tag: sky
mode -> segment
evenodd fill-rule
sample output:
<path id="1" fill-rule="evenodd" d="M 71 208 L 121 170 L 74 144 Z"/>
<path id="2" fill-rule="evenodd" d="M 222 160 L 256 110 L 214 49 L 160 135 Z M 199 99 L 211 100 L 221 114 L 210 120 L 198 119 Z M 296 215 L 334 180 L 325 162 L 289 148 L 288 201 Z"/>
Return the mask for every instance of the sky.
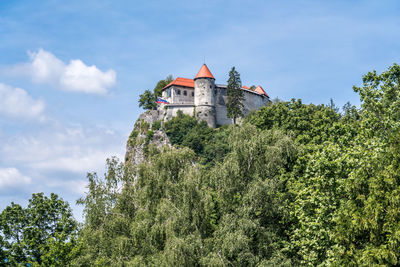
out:
<path id="1" fill-rule="evenodd" d="M 400 59 L 400 2 L 396 0 L 358 1 L 328 1 L 304 0 L 282 1 L 255 0 L 239 1 L 206 0 L 202 1 L 126 1 L 82 0 L 58 1 L 52 0 L 30 1 L 0 1 L 0 211 L 13 201 L 25 206 L 32 193 L 43 192 L 47 194 L 53 192 L 69 202 L 77 219 L 82 221 L 82 206 L 76 206 L 75 201 L 86 193 L 87 172 L 104 173 L 106 159 L 115 156 L 123 160 L 127 138 L 142 110 L 138 106 L 138 97 L 144 90 L 153 88 L 158 81 L 171 74 L 175 77 L 193 78 L 205 61 L 218 83 L 226 83 L 229 71 L 234 65 L 241 76 L 243 85 L 261 85 L 271 97 L 286 100 L 299 97 L 306 103 L 327 104 L 332 98 L 337 106 L 343 106 L 347 101 L 359 106 L 359 99 L 352 89 L 352 85 L 361 85 L 363 75 L 372 70 L 381 72 Z"/>

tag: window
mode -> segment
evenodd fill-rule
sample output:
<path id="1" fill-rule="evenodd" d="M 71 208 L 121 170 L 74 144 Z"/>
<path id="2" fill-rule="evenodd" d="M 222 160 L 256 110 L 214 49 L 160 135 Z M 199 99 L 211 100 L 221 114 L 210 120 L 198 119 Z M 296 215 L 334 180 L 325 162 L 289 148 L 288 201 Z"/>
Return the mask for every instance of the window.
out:
<path id="1" fill-rule="evenodd" d="M 192 97 L 194 97 L 194 92 L 192 92 Z"/>
<path id="2" fill-rule="evenodd" d="M 169 89 L 167 89 L 167 97 L 171 97 L 171 90 Z"/>
<path id="3" fill-rule="evenodd" d="M 185 89 L 183 92 L 184 97 L 185 96 L 187 96 L 187 91 Z"/>
<path id="4" fill-rule="evenodd" d="M 177 91 L 177 95 L 180 95 L 181 94 L 181 90 L 178 89 Z"/>

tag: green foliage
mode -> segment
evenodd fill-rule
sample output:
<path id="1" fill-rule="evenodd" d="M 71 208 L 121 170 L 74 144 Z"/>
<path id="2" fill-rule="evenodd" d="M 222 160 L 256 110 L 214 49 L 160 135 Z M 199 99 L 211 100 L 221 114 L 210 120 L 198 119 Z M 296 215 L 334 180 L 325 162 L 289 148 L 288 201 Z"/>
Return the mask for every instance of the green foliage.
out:
<path id="1" fill-rule="evenodd" d="M 165 123 L 165 130 L 170 140 L 173 145 L 178 144 L 178 145 L 182 144 L 184 138 L 187 133 L 197 125 L 198 125 L 196 118 L 183 114 L 183 112 L 179 110 L 176 117 L 174 117 L 169 121 Z"/>
<path id="2" fill-rule="evenodd" d="M 137 130 L 132 130 L 132 131 L 128 139 L 128 145 L 132 147 L 134 147 L 136 143 L 137 137 L 139 133 Z"/>
<path id="3" fill-rule="evenodd" d="M 192 149 L 199 157 L 201 162 L 204 164 L 221 161 L 228 151 L 227 140 L 230 131 L 227 126 L 216 129 L 210 128 L 205 121 L 198 122 L 196 118 L 184 114 L 180 111 L 178 111 L 177 116 L 165 123 L 165 130 L 172 144 L 176 146 L 183 146 Z"/>
<path id="4" fill-rule="evenodd" d="M 147 122 L 143 120 L 141 120 L 140 126 L 139 128 L 141 133 L 146 133 L 149 128 L 150 128 L 150 124 Z"/>
<path id="5" fill-rule="evenodd" d="M 373 135 L 378 135 L 382 138 L 388 139 L 392 134 L 397 132 L 400 128 L 400 65 L 395 64 L 388 69 L 389 70 L 379 75 L 374 71 L 363 76 L 363 87 L 358 87 L 354 86 L 354 91 L 359 93 L 361 101 L 363 121 L 363 128 L 369 132 L 371 137 Z"/>
<path id="6" fill-rule="evenodd" d="M 156 100 L 157 102 L 157 96 L 153 94 L 150 90 L 145 90 L 145 92 L 139 96 L 139 107 L 141 107 L 147 110 L 151 110 L 156 109 L 157 105 Z"/>
<path id="7" fill-rule="evenodd" d="M 341 118 L 340 114 L 330 107 L 324 106 L 326 105 L 303 104 L 301 100 L 292 99 L 290 102 L 279 102 L 260 108 L 260 110 L 252 114 L 246 118 L 250 123 L 261 129 L 282 129 L 284 132 L 291 133 L 300 144 L 307 144 L 311 142 L 316 144 L 320 144 L 330 138 L 336 138 L 336 133 L 332 134 L 336 131 L 340 131 L 342 130 L 337 124 Z"/>
<path id="8" fill-rule="evenodd" d="M 349 177 L 345 182 L 345 196 L 348 201 L 343 201 L 335 219 L 337 225 L 335 239 L 337 243 L 336 258 L 342 264 L 374 265 L 389 266 L 399 265 L 400 259 L 400 219 L 399 201 L 400 197 L 400 189 L 399 164 L 400 160 L 399 139 L 400 135 L 399 122 L 400 114 L 399 110 L 400 68 L 396 63 L 387 70 L 378 76 L 374 70 L 363 77 L 363 87 L 354 87 L 355 91 L 360 94 L 362 108 L 360 114 L 361 126 L 358 138 L 355 139 L 352 148 L 352 153 L 349 158 L 355 160 L 357 164 L 355 168 L 349 170 Z"/>
<path id="9" fill-rule="evenodd" d="M 241 82 L 240 75 L 235 69 L 235 67 L 232 67 L 231 71 L 229 73 L 229 77 L 227 87 L 227 101 L 226 105 L 227 109 L 227 117 L 229 118 L 233 118 L 234 124 L 236 124 L 236 118 L 244 116 L 243 115 L 243 105 L 244 95 Z"/>
<path id="10" fill-rule="evenodd" d="M 293 224 L 289 232 L 291 249 L 301 265 L 377 266 L 394 266 L 400 263 L 400 234 L 400 210 L 398 209 L 400 196 L 399 157 L 399 140 L 397 95 L 399 91 L 400 70 L 396 64 L 387 71 L 378 76 L 374 71 L 363 77 L 364 86 L 353 88 L 360 93 L 362 109 L 359 111 L 347 104 L 339 121 L 329 131 L 329 139 L 317 146 L 310 142 L 303 156 L 299 158 L 289 181 L 288 186 L 293 198 L 288 207 L 290 214 L 287 219 Z"/>
<path id="11" fill-rule="evenodd" d="M 145 138 L 143 150 L 146 157 L 149 155 L 150 143 L 154 135 L 154 131 L 152 130 L 148 130 L 146 133 L 146 138 Z"/>
<path id="12" fill-rule="evenodd" d="M 334 240 L 335 214 L 340 206 L 340 202 L 344 195 L 344 182 L 348 177 L 348 170 L 354 167 L 354 161 L 348 159 L 345 149 L 335 144 L 324 144 L 324 145 L 311 148 L 301 157 L 299 157 L 288 186 L 290 190 L 294 195 L 294 199 L 288 206 L 289 216 L 296 221 L 292 226 L 290 237 L 290 242 L 291 248 L 298 254 L 300 265 L 329 265 L 327 258 L 332 257 L 333 248 L 335 244 Z"/>
<path id="13" fill-rule="evenodd" d="M 171 82 L 173 81 L 173 77 L 172 75 L 168 75 L 166 78 L 166 79 L 158 81 L 154 89 L 153 90 L 154 95 L 157 97 L 161 96 L 162 92 L 162 89 L 166 86 Z"/>
<path id="14" fill-rule="evenodd" d="M 166 77 L 166 79 L 158 81 L 158 82 L 155 87 L 154 86 L 153 92 L 149 90 L 145 90 L 145 92 L 139 96 L 139 107 L 141 107 L 145 109 L 146 110 L 153 110 L 157 108 L 157 97 L 160 97 L 162 94 L 162 88 L 163 88 L 171 82 L 173 81 L 173 79 L 172 75 L 170 75 Z"/>
<path id="15" fill-rule="evenodd" d="M 108 162 L 108 170 L 105 179 L 99 179 L 94 175 L 89 175 L 89 194 L 79 202 L 85 205 L 86 222 L 83 232 L 84 252 L 77 262 L 85 262 L 89 265 L 124 265 L 191 266 L 219 264 L 226 265 L 252 265 L 262 263 L 266 265 L 278 262 L 291 263 L 282 252 L 282 235 L 284 226 L 280 224 L 281 210 L 283 206 L 280 176 L 282 170 L 290 169 L 293 164 L 296 149 L 290 138 L 277 131 L 261 131 L 250 125 L 240 128 L 233 128 L 229 136 L 231 142 L 227 144 L 230 151 L 223 160 L 212 168 L 205 169 L 198 165 L 193 165 L 197 157 L 193 151 L 187 148 L 177 149 L 166 148 L 159 154 L 154 156 L 147 162 L 137 166 L 132 170 L 113 160 Z M 238 179 L 243 175 L 245 179 Z"/>
<path id="16" fill-rule="evenodd" d="M 41 193 L 32 195 L 27 208 L 23 208 L 19 205 L 14 203 L 4 209 L 0 215 L 0 239 L 1 245 L 0 262 L 3 264 L 13 266 L 28 264 L 48 266 L 60 266 L 69 265 L 79 253 L 80 247 L 77 237 L 78 232 L 77 223 L 73 218 L 68 203 L 58 198 L 58 195 L 52 193 L 49 198 Z"/>
<path id="17" fill-rule="evenodd" d="M 152 139 L 154 135 L 154 131 L 152 130 L 148 130 L 146 134 L 145 144 L 149 144 Z"/>
<path id="18" fill-rule="evenodd" d="M 285 194 L 282 190 L 282 181 L 280 177 L 287 170 L 291 169 L 297 153 L 296 149 L 291 139 L 278 131 L 260 131 L 250 125 L 245 125 L 241 128 L 234 127 L 229 139 L 231 151 L 225 158 L 222 164 L 218 164 L 211 172 L 211 182 L 215 186 L 220 214 L 216 230 L 213 236 L 213 246 L 207 258 L 217 261 L 214 251 L 220 251 L 221 261 L 226 265 L 240 266 L 244 265 L 271 264 L 278 258 L 282 261 L 279 263 L 283 265 L 291 262 L 282 254 L 283 230 L 285 226 L 281 224 L 282 212 Z"/>
<path id="19" fill-rule="evenodd" d="M 157 120 L 159 121 L 155 121 L 152 125 L 152 130 L 155 131 L 160 129 L 161 127 L 161 121 Z"/>
<path id="20" fill-rule="evenodd" d="M 120 255 L 119 251 L 124 251 L 127 245 L 126 240 L 123 236 L 129 233 L 128 220 L 134 213 L 134 205 L 128 205 L 120 208 L 121 202 L 117 207 L 116 203 L 120 195 L 121 186 L 123 181 L 128 182 L 133 182 L 128 180 L 124 180 L 124 167 L 114 158 L 107 160 L 107 167 L 104 179 L 99 179 L 96 173 L 89 173 L 87 177 L 89 181 L 88 192 L 85 197 L 78 200 L 77 204 L 84 205 L 85 225 L 80 235 L 84 241 L 83 252 L 74 264 L 81 266 L 91 266 L 95 265 L 106 266 L 114 265 L 122 260 L 115 255 Z M 118 207 L 122 212 L 115 212 Z M 129 200 L 123 199 L 124 204 Z"/>

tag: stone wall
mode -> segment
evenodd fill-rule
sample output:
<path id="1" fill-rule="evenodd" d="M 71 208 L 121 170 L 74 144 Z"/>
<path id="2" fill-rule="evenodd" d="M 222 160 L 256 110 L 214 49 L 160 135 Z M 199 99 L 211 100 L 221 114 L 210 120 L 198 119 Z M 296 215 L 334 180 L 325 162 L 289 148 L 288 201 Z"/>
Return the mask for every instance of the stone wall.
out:
<path id="1" fill-rule="evenodd" d="M 227 112 L 226 103 L 227 101 L 226 88 L 222 87 L 217 87 L 216 90 L 215 102 L 216 112 L 216 124 L 221 125 L 232 124 L 233 120 L 227 117 Z M 267 105 L 269 101 L 267 97 L 260 96 L 260 95 L 249 91 L 243 90 L 244 92 L 243 110 L 244 116 L 248 115 L 252 110 L 256 110 L 263 106 Z"/>
<path id="2" fill-rule="evenodd" d="M 214 105 L 215 93 L 215 87 L 214 80 L 209 78 L 199 78 L 195 80 L 195 94 L 194 103 L 196 106 L 205 105 Z"/>
<path id="3" fill-rule="evenodd" d="M 203 120 L 207 122 L 208 126 L 215 128 L 216 126 L 216 120 L 215 97 L 215 86 L 214 79 L 208 78 L 199 78 L 195 80 L 195 97 L 194 102 L 196 109 L 196 118 L 199 120 Z"/>
<path id="4" fill-rule="evenodd" d="M 215 128 L 216 126 L 216 111 L 215 106 L 207 105 L 199 105 L 201 106 L 196 106 L 196 116 L 197 120 L 202 121 L 200 120 L 206 121 L 209 127 Z"/>
<path id="5" fill-rule="evenodd" d="M 216 90 L 215 102 L 216 106 L 216 123 L 217 125 L 221 125 L 232 124 L 233 120 L 229 118 L 227 118 L 227 114 L 226 101 L 227 103 L 226 89 L 224 88 L 217 87 Z"/>
<path id="6" fill-rule="evenodd" d="M 162 119 L 164 115 L 165 112 L 161 109 L 156 109 L 158 110 L 148 110 L 142 113 L 139 117 L 136 123 L 141 123 L 142 121 L 148 123 L 150 126 L 151 127 L 154 122 Z"/>
<path id="7" fill-rule="evenodd" d="M 244 116 L 248 115 L 252 110 L 258 110 L 259 108 L 268 104 L 269 100 L 267 97 L 264 97 L 255 93 L 244 90 L 244 99 L 243 103 L 244 105 L 243 110 Z"/>
<path id="8" fill-rule="evenodd" d="M 165 110 L 164 117 L 163 117 L 166 121 L 171 119 L 173 117 L 177 116 L 177 112 L 180 110 L 185 114 L 192 116 L 194 115 L 194 107 L 193 103 L 189 104 L 171 104 L 165 105 L 166 109 Z"/>

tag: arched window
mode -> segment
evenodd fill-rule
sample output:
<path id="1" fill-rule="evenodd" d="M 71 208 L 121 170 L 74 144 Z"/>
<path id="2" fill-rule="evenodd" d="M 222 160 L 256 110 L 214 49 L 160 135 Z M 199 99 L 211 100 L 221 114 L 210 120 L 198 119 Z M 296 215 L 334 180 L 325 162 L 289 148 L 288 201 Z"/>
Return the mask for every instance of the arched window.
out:
<path id="1" fill-rule="evenodd" d="M 179 89 L 177 89 L 177 95 L 180 95 L 181 94 L 181 90 Z"/>
<path id="2" fill-rule="evenodd" d="M 192 97 L 194 97 L 194 92 L 192 92 Z"/>
<path id="3" fill-rule="evenodd" d="M 187 96 L 187 91 L 185 89 L 183 92 L 184 97 L 185 96 Z"/>

